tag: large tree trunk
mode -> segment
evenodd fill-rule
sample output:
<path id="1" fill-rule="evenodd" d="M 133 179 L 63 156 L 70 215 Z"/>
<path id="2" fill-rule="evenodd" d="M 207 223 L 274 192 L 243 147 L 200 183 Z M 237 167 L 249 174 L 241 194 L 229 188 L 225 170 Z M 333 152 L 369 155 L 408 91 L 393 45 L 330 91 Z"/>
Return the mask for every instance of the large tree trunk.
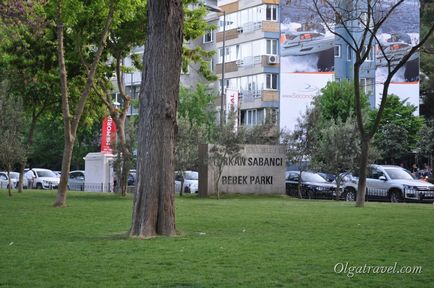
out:
<path id="1" fill-rule="evenodd" d="M 176 234 L 174 199 L 174 154 L 176 115 L 181 65 L 183 34 L 183 13 L 181 0 L 149 0 L 148 5 L 148 37 L 144 52 L 144 67 L 140 100 L 140 109 L 138 163 L 138 183 L 133 206 L 132 223 L 129 235 L 144 238 L 152 237 L 158 234 L 163 235 L 172 235 Z"/>

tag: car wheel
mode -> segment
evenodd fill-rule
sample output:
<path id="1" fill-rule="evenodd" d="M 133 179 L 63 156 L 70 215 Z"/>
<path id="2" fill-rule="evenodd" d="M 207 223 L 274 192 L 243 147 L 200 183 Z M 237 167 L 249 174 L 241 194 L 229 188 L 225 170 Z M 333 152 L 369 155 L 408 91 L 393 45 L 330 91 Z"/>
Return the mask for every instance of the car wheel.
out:
<path id="1" fill-rule="evenodd" d="M 36 185 L 36 189 L 43 189 L 42 184 L 41 183 L 37 183 Z"/>
<path id="2" fill-rule="evenodd" d="M 354 202 L 356 199 L 356 192 L 354 190 L 350 190 L 345 193 L 345 201 L 350 202 Z"/>
<path id="3" fill-rule="evenodd" d="M 393 203 L 397 203 L 401 202 L 401 193 L 397 191 L 392 191 L 389 196 L 390 202 Z"/>

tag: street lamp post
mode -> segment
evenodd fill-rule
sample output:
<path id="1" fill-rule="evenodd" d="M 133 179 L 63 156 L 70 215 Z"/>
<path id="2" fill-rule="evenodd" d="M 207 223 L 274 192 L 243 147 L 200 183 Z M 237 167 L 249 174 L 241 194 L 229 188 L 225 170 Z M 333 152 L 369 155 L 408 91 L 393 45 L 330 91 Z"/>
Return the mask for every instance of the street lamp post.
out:
<path id="1" fill-rule="evenodd" d="M 209 4 L 205 4 L 206 7 L 211 11 L 216 12 L 223 13 L 223 34 L 222 45 L 222 66 L 221 85 L 221 89 L 220 110 L 220 125 L 222 128 L 224 121 L 225 117 L 224 108 L 224 99 L 225 91 L 224 87 L 225 75 L 225 40 L 226 24 L 226 12 L 222 9 L 216 6 Z"/>

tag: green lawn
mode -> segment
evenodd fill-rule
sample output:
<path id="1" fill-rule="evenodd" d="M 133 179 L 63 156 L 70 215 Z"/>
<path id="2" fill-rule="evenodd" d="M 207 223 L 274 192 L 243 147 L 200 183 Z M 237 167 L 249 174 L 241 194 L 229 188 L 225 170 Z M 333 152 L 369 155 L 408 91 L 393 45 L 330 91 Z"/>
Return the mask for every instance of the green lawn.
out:
<path id="1" fill-rule="evenodd" d="M 357 209 L 347 202 L 299 200 L 283 197 L 234 197 L 220 200 L 185 197 L 176 199 L 178 237 L 159 237 L 149 240 L 127 239 L 125 234 L 130 224 L 132 202 L 131 197 L 124 199 L 112 194 L 79 192 L 69 193 L 67 208 L 52 208 L 55 191 L 26 191 L 9 198 L 5 190 L 0 190 L 0 287 L 367 287 L 434 287 L 434 204 L 406 204 L 368 203 L 365 209 Z M 421 274 L 358 274 L 349 278 L 345 273 L 337 274 L 332 270 L 336 263 L 347 263 L 351 266 L 376 265 L 423 266 Z"/>

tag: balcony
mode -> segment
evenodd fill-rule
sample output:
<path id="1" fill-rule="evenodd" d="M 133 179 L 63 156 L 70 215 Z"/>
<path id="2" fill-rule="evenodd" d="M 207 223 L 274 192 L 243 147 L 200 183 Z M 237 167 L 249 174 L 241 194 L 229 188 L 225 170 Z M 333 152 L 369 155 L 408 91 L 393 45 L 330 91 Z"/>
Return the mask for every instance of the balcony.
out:
<path id="1" fill-rule="evenodd" d="M 240 103 L 242 109 L 251 109 L 255 108 L 270 107 L 274 105 L 269 103 L 279 102 L 279 90 L 240 90 Z"/>

